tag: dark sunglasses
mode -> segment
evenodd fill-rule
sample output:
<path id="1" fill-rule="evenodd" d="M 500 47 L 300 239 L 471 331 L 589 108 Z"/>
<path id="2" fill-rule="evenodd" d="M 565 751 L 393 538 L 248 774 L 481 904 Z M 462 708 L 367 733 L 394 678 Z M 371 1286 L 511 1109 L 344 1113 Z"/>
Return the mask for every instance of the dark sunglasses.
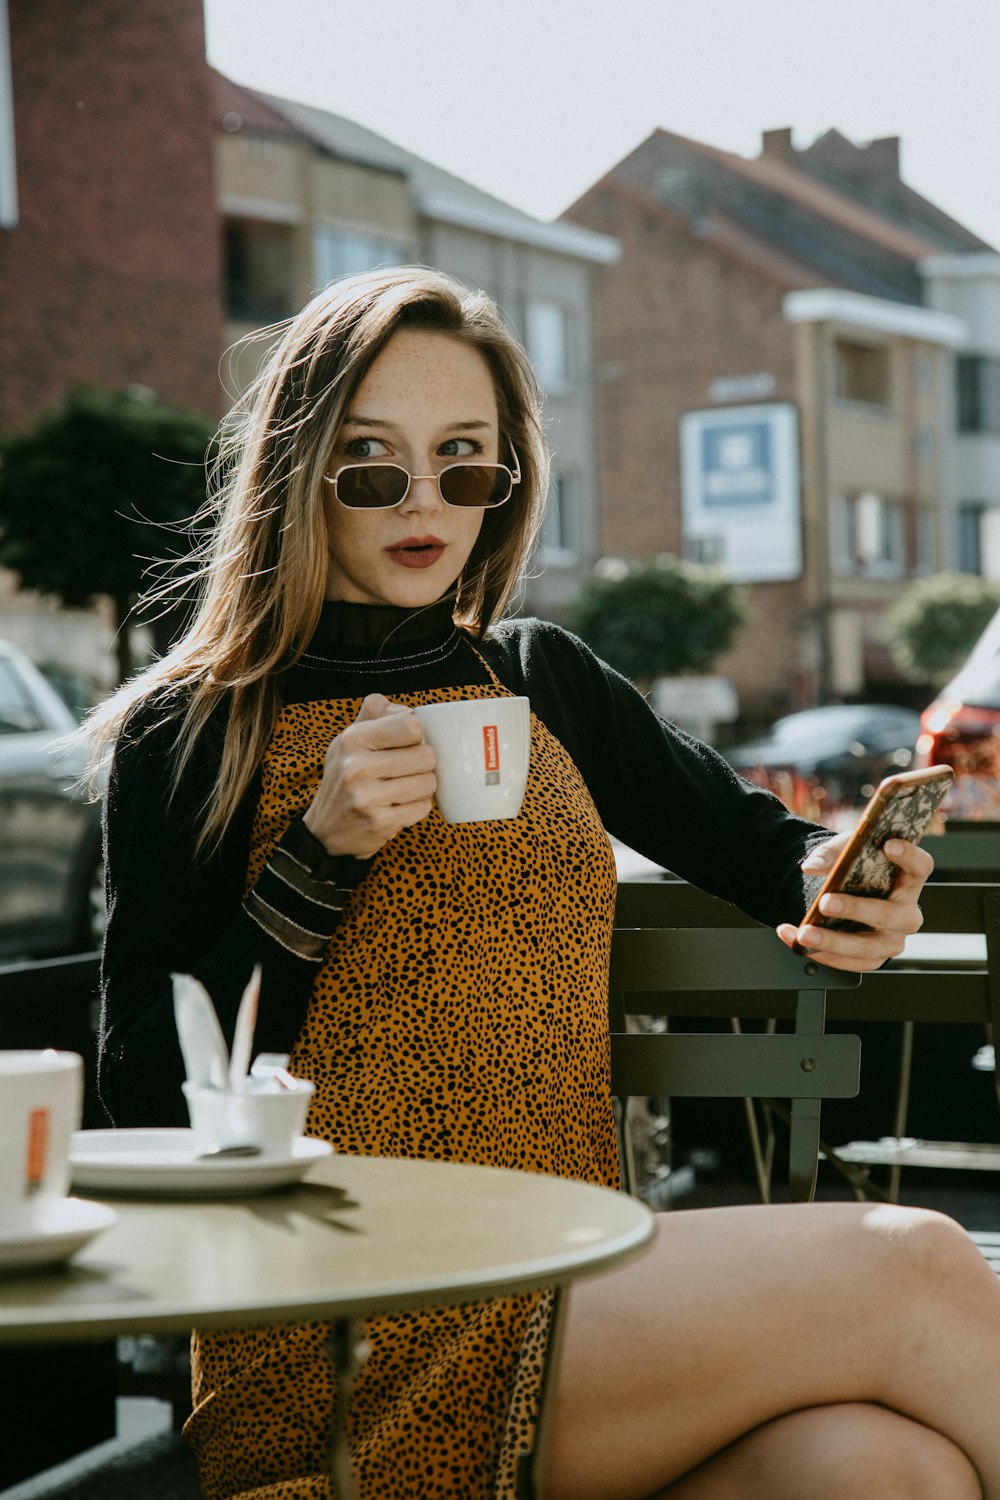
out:
<path id="1" fill-rule="evenodd" d="M 435 479 L 442 500 L 448 505 L 461 508 L 494 508 L 505 503 L 522 477 L 516 456 L 513 470 L 502 464 L 476 463 L 458 463 L 447 465 L 435 475 L 424 476 L 412 475 L 401 466 L 389 463 L 346 464 L 327 477 L 339 502 L 348 508 L 365 509 L 391 508 L 403 503 L 414 479 Z"/>

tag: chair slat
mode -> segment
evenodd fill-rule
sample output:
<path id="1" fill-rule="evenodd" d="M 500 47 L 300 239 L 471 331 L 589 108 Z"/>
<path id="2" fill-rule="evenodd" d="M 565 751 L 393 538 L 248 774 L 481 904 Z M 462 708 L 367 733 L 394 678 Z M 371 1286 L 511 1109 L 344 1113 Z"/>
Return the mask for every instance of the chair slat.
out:
<path id="1" fill-rule="evenodd" d="M 631 992 L 685 989 L 692 991 L 727 989 L 741 991 L 754 987 L 796 991 L 805 988 L 841 989 L 858 987 L 859 975 L 821 968 L 814 960 L 792 953 L 769 929 L 680 929 L 659 926 L 655 928 L 615 928 L 611 953 L 615 987 Z"/>
<path id="2" fill-rule="evenodd" d="M 804 1038 L 798 1035 L 724 1034 L 695 1035 L 687 1033 L 647 1034 L 621 1033 L 612 1037 L 612 1094 L 633 1095 L 735 1098 L 789 1097 L 792 1088 L 800 1098 L 848 1098 L 857 1096 L 860 1085 L 860 1043 L 857 1037 L 837 1035 Z"/>

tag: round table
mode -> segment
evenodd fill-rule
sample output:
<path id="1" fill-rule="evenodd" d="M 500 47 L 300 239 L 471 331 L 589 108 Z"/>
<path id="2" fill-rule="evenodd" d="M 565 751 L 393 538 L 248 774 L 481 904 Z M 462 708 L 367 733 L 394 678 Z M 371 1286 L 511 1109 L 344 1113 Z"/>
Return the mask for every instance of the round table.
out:
<path id="1" fill-rule="evenodd" d="M 653 1215 L 636 1199 L 592 1185 L 537 1174 L 447 1163 L 335 1155 L 310 1168 L 302 1184 L 277 1192 L 241 1198 L 169 1200 L 115 1198 L 118 1220 L 63 1269 L 0 1278 L 0 1340 L 11 1342 L 59 1341 L 322 1318 L 333 1322 L 331 1352 L 344 1393 L 353 1375 L 356 1320 L 374 1313 L 547 1288 L 556 1288 L 556 1306 L 535 1451 L 536 1476 L 544 1460 L 565 1298 L 560 1293 L 573 1279 L 603 1269 L 639 1250 L 653 1235 Z M 343 1398 L 330 1449 L 339 1500 L 354 1493 L 342 1431 Z"/>

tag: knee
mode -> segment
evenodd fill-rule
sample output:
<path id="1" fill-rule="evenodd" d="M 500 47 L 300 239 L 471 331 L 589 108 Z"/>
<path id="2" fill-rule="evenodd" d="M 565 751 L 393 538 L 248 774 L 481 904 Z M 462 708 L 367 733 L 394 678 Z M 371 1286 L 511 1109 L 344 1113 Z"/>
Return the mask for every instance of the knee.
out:
<path id="1" fill-rule="evenodd" d="M 811 1492 L 828 1500 L 916 1500 L 982 1500 L 982 1490 L 972 1464 L 954 1444 L 934 1430 L 877 1405 L 860 1404 L 841 1407 L 820 1408 L 796 1414 L 802 1425 L 800 1459 L 805 1458 L 803 1473 L 812 1472 Z"/>
<path id="2" fill-rule="evenodd" d="M 867 1446 L 863 1444 L 855 1459 L 849 1492 L 850 1497 L 883 1497 L 887 1500 L 952 1500 L 982 1500 L 982 1491 L 975 1469 L 962 1451 L 940 1433 L 917 1423 L 903 1420 L 897 1423 L 890 1435 L 883 1425 Z"/>
<path id="3" fill-rule="evenodd" d="M 871 1209 L 863 1221 L 866 1235 L 882 1265 L 883 1272 L 897 1291 L 910 1290 L 922 1298 L 955 1300 L 969 1294 L 978 1297 L 983 1287 L 992 1282 L 992 1275 L 982 1255 L 961 1226 L 951 1218 L 936 1211 L 889 1205 L 880 1205 Z"/>

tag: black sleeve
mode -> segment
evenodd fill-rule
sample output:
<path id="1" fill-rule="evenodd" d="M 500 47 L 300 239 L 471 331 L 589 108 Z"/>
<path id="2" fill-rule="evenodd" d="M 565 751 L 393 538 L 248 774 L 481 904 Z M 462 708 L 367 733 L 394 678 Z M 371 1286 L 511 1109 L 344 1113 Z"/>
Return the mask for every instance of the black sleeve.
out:
<path id="1" fill-rule="evenodd" d="M 529 696 L 534 711 L 566 748 L 581 772 L 608 832 L 650 859 L 700 887 L 731 902 L 767 925 L 799 920 L 818 882 L 802 875 L 799 864 L 811 848 L 831 837 L 830 831 L 790 815 L 778 798 L 741 778 L 714 750 L 659 717 L 632 684 L 594 655 L 582 641 L 554 624 L 522 619 L 504 624 L 483 645 L 506 685 Z"/>
<path id="2" fill-rule="evenodd" d="M 102 1102 L 117 1125 L 187 1125 L 187 1113 L 181 1089 L 184 1071 L 174 1020 L 170 974 L 178 971 L 196 975 L 212 997 L 227 1041 L 231 1043 L 239 1001 L 254 964 L 262 962 L 262 982 L 254 1051 L 290 1052 L 305 1017 L 319 956 L 294 950 L 293 942 L 308 926 L 310 939 L 332 934 L 340 915 L 332 902 L 315 903 L 317 888 L 306 873 L 295 879 L 296 861 L 309 837 L 297 821 L 280 842 L 292 846 L 284 865 L 273 858 L 244 905 L 251 830 L 259 786 L 254 782 L 228 829 L 221 847 L 209 857 L 195 855 L 196 836 L 205 801 L 210 792 L 221 745 L 221 725 L 209 721 L 175 796 L 170 798 L 175 722 L 145 730 L 140 715 L 117 747 L 104 808 L 108 922 L 103 957 L 98 1079 Z M 349 862 L 356 868 L 347 885 L 364 876 L 365 862 Z"/>

